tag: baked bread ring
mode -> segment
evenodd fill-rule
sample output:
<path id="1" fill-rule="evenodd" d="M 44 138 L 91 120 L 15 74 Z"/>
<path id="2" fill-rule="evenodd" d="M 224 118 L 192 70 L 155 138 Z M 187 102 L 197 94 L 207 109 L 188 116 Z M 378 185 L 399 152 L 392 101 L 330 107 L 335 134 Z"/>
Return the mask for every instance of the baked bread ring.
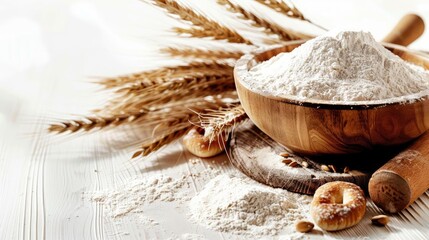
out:
<path id="1" fill-rule="evenodd" d="M 225 142 L 226 137 L 217 137 L 211 140 L 204 136 L 204 129 L 200 128 L 193 128 L 185 135 L 183 139 L 183 143 L 187 150 L 196 156 L 205 158 L 214 156 L 220 153 L 224 150 L 226 145 L 226 140 Z"/>
<path id="2" fill-rule="evenodd" d="M 310 212 L 315 223 L 321 228 L 328 231 L 336 231 L 351 227 L 360 222 L 364 215 L 366 210 L 366 201 L 364 193 L 360 187 L 352 183 L 339 181 L 327 183 L 318 188 L 315 193 L 310 208 Z"/>

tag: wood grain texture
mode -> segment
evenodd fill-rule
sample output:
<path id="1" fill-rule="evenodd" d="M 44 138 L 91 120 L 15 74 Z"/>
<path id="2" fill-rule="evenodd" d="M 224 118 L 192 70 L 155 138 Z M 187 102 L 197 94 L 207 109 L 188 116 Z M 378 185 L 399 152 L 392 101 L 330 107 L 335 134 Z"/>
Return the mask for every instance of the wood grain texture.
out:
<path id="1" fill-rule="evenodd" d="M 408 14 L 403 16 L 394 28 L 383 40 L 385 42 L 396 44 L 404 46 L 407 46 L 413 42 L 421 36 L 424 32 L 425 26 L 423 19 L 419 16 L 415 14 Z"/>
<path id="2" fill-rule="evenodd" d="M 429 188 L 429 180 L 428 176 L 429 170 L 429 132 L 427 132 L 413 143 L 413 144 L 393 158 L 385 164 L 373 174 L 369 182 L 369 193 L 374 203 L 388 213 L 396 213 L 402 210 L 411 204 Z"/>
<path id="3" fill-rule="evenodd" d="M 293 153 L 272 139 L 256 127 L 253 123 L 250 121 L 234 129 L 231 137 L 230 146 L 231 157 L 230 162 L 248 176 L 260 182 L 274 187 L 283 188 L 293 192 L 308 194 L 313 194 L 317 188 L 327 182 L 334 181 L 345 181 L 355 183 L 364 189 L 367 189 L 369 177 L 376 169 L 389 159 L 396 154 L 400 150 L 384 149 L 355 155 L 311 157 L 302 156 Z M 298 167 L 290 167 L 281 161 L 284 160 L 278 155 L 283 152 L 289 152 L 291 158 L 299 163 L 306 162 L 310 165 L 306 168 Z M 337 173 L 324 171 L 321 170 L 321 165 L 329 166 L 330 165 L 335 166 Z M 269 148 L 264 155 L 257 154 L 260 150 Z M 345 166 L 352 170 L 348 173 L 343 173 Z M 362 159 L 366 159 L 371 162 L 367 164 L 362 164 Z"/>
<path id="4" fill-rule="evenodd" d="M 11 138 L 9 134 L 0 136 L 0 176 L 2 180 L 0 200 L 0 239 L 137 239 L 158 240 L 171 238 L 178 239 L 183 234 L 198 234 L 209 240 L 227 239 L 238 240 L 246 240 L 250 237 L 229 234 L 212 231 L 189 221 L 187 217 L 188 209 L 187 203 L 155 204 L 145 208 L 145 216 L 157 221 L 159 225 L 154 227 L 143 224 L 136 218 L 132 217 L 114 220 L 109 218 L 101 205 L 90 201 L 85 193 L 115 188 L 123 185 L 135 177 L 140 178 L 164 174 L 178 178 L 183 174 L 198 174 L 211 168 L 226 174 L 240 174 L 229 162 L 227 157 L 223 155 L 207 160 L 200 160 L 184 150 L 180 143 L 170 146 L 144 161 L 130 161 L 133 148 L 122 148 L 122 143 L 141 137 L 136 133 L 119 133 L 98 134 L 72 139 L 50 138 L 43 135 L 41 131 L 32 138 L 24 140 Z M 388 228 L 370 227 L 369 222 L 370 217 L 380 213 L 379 208 L 369 201 L 367 214 L 361 224 L 351 229 L 335 233 L 323 233 L 316 231 L 307 236 L 312 239 L 354 239 L 359 236 L 374 239 L 380 238 L 399 239 L 424 239 L 428 237 L 427 226 L 429 222 L 429 192 L 425 194 L 408 208 L 399 214 L 391 216 L 392 221 Z M 193 194 L 199 193 L 213 176 L 193 177 L 190 187 Z M 45 119 L 31 124 L 30 128 L 32 132 L 41 130 L 48 125 Z M 289 239 L 289 235 L 279 235 L 279 239 Z M 64 92 L 58 91 L 58 98 Z"/>
<path id="5" fill-rule="evenodd" d="M 241 80 L 248 70 L 257 63 L 268 59 L 282 52 L 289 52 L 300 45 L 305 41 L 295 41 L 283 46 L 270 49 L 261 49 L 255 53 L 246 55 L 237 62 L 234 73 L 237 90 L 242 104 L 251 120 L 263 131 L 275 140 L 296 152 L 309 155 L 356 153 L 373 149 L 379 146 L 389 146 L 401 144 L 416 138 L 426 131 L 429 127 L 429 90 L 421 92 L 408 99 L 384 100 L 355 102 L 348 104 L 319 100 L 304 101 L 294 100 L 293 96 L 281 98 L 251 91 Z M 429 59 L 424 54 L 419 55 L 407 50 L 406 48 L 391 44 L 385 44 L 394 53 L 408 61 L 429 69 Z"/>

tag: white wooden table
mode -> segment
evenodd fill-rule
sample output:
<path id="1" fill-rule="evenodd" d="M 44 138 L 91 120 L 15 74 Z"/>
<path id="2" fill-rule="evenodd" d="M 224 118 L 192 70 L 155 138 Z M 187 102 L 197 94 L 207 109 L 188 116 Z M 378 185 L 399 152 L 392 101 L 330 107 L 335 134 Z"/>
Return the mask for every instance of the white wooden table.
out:
<path id="1" fill-rule="evenodd" d="M 197 161 L 178 144 L 168 147 L 146 160 L 129 161 L 134 148 L 126 147 L 126 143 L 140 136 L 119 132 L 98 133 L 77 138 L 69 137 L 53 137 L 46 134 L 46 127 L 51 119 L 68 117 L 67 113 L 84 113 L 103 102 L 105 94 L 96 91 L 96 87 L 87 83 L 88 76 L 107 76 L 140 70 L 170 62 L 162 59 L 156 53 L 159 38 L 168 43 L 167 37 L 161 33 L 169 27 L 163 14 L 150 8 L 136 0 L 93 1 L 51 0 L 33 1 L 25 0 L 13 1 L 3 0 L 0 4 L 0 239 L 178 239 L 246 239 L 239 236 L 219 233 L 191 223 L 186 216 L 187 207 L 179 203 L 155 203 L 144 209 L 148 217 L 160 224 L 154 226 L 144 225 L 131 219 L 113 220 L 105 217 L 101 206 L 84 198 L 84 192 L 116 187 L 135 177 L 143 177 L 160 173 L 175 176 L 191 173 L 199 173 L 210 167 L 225 172 L 236 172 L 223 155 L 209 161 Z M 376 37 L 382 38 L 404 13 L 414 11 L 429 17 L 429 1 L 340 1 L 315 1 L 305 0 L 297 3 L 303 12 L 314 21 L 328 28 L 365 28 L 372 31 Z M 368 218 L 380 212 L 373 204 L 369 204 L 365 221 L 354 228 L 337 233 L 304 235 L 305 237 L 334 239 L 338 238 L 381 239 L 429 239 L 429 192 L 405 211 L 392 217 L 392 221 L 388 228 L 375 228 L 369 224 Z M 413 48 L 429 50 L 429 33 L 412 45 Z M 210 177 L 193 179 L 193 192 L 198 193 Z M 277 239 L 289 239 L 286 235 Z"/>

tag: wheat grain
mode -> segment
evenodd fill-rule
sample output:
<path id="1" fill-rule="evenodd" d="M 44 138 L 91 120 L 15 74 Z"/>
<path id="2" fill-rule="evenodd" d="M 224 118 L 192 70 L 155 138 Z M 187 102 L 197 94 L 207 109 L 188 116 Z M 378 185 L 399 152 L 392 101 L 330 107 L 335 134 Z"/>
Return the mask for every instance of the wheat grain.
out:
<path id="1" fill-rule="evenodd" d="M 296 18 L 307 22 L 310 23 L 315 26 L 326 31 L 328 31 L 329 30 L 319 25 L 304 17 L 304 15 L 295 7 L 291 1 L 288 1 L 288 3 L 285 3 L 284 0 L 255 0 L 258 2 L 280 13 L 289 17 Z"/>
<path id="2" fill-rule="evenodd" d="M 225 101 L 222 96 L 217 96 L 212 99 L 202 98 L 195 98 L 185 101 L 176 102 L 172 105 L 162 105 L 158 106 L 158 110 L 154 111 L 146 116 L 142 119 L 134 122 L 137 124 L 141 124 L 145 125 L 152 124 L 156 124 L 156 129 L 161 129 L 164 127 L 170 127 L 184 122 L 185 121 L 192 120 L 192 123 L 195 119 L 192 117 L 199 116 L 198 113 L 204 113 L 211 110 L 215 110 L 229 107 L 232 104 L 237 104 Z M 238 99 L 235 101 L 238 102 Z"/>
<path id="3" fill-rule="evenodd" d="M 310 36 L 306 36 L 300 33 L 297 33 L 293 31 L 286 29 L 275 23 L 271 22 L 259 17 L 252 13 L 246 10 L 239 5 L 233 3 L 229 0 L 218 0 L 218 3 L 224 5 L 229 6 L 229 10 L 233 12 L 241 14 L 243 18 L 252 21 L 254 26 L 263 28 L 266 30 L 265 32 L 276 34 L 280 39 L 285 41 L 296 40 L 306 38 L 311 38 Z"/>
<path id="4" fill-rule="evenodd" d="M 185 112 L 171 116 L 159 122 L 155 128 L 163 127 L 167 127 L 168 130 L 161 135 L 160 137 L 156 137 L 151 141 L 142 145 L 140 150 L 134 153 L 132 157 L 133 158 L 140 156 L 146 156 L 153 152 L 185 135 L 189 130 L 195 126 L 195 122 L 198 120 L 200 115 L 205 113 L 209 111 L 213 111 L 228 107 L 228 104 L 224 103 L 218 99 L 213 101 L 204 101 Z"/>
<path id="5" fill-rule="evenodd" d="M 170 124 L 177 123 L 177 118 L 182 119 L 184 115 L 195 115 L 196 112 L 203 112 L 224 107 L 228 107 L 230 103 L 223 101 L 224 96 L 220 95 L 215 97 L 211 100 L 206 97 L 192 98 L 175 102 L 168 104 L 163 103 L 149 108 L 140 105 L 134 108 L 124 108 L 119 111 L 105 110 L 100 111 L 94 116 L 81 117 L 80 119 L 72 120 L 51 124 L 48 130 L 51 132 L 58 133 L 83 131 L 87 132 L 92 131 L 99 130 L 126 124 L 138 124 L 142 125 L 159 124 L 166 121 L 170 121 L 172 123 Z"/>
<path id="6" fill-rule="evenodd" d="M 198 71 L 193 70 L 187 71 L 182 71 L 178 74 L 171 74 L 170 76 L 160 79 L 158 79 L 156 83 L 149 84 L 144 80 L 135 82 L 131 84 L 123 84 L 123 86 L 117 88 L 116 93 L 130 93 L 144 90 L 145 93 L 156 92 L 154 93 L 159 93 L 163 90 L 175 90 L 174 86 L 180 86 L 187 82 L 189 84 L 194 83 L 201 82 L 208 79 L 215 78 L 228 77 L 233 77 L 233 68 L 229 66 L 224 66 L 217 68 L 210 68 L 202 69 Z"/>
<path id="7" fill-rule="evenodd" d="M 232 127 L 246 119 L 247 119 L 247 115 L 241 105 L 233 105 L 227 108 L 220 109 L 215 111 L 211 111 L 207 113 L 200 116 L 201 126 L 205 131 L 204 137 L 212 141 L 214 139 L 221 134 L 224 134 L 229 131 Z"/>
<path id="8" fill-rule="evenodd" d="M 195 37 L 212 37 L 215 39 L 224 39 L 230 42 L 239 43 L 252 44 L 250 41 L 242 37 L 239 33 L 212 20 L 202 15 L 197 13 L 193 10 L 189 8 L 183 6 L 179 4 L 174 0 L 144 0 L 164 9 L 170 13 L 188 22 L 192 23 L 193 27 L 189 29 L 179 28 L 173 29 L 178 33 L 187 33 Z"/>
<path id="9" fill-rule="evenodd" d="M 169 48 L 165 48 L 161 49 L 161 52 L 166 53 L 172 56 L 179 57 L 187 58 L 202 59 L 216 60 L 221 59 L 237 59 L 241 57 L 244 53 L 241 51 L 237 51 L 215 50 L 206 49 L 190 48 L 183 48 L 167 47 Z"/>
<path id="10" fill-rule="evenodd" d="M 143 108 L 137 112 L 131 112 L 114 115 L 108 116 L 103 116 L 99 115 L 88 117 L 83 117 L 79 120 L 73 120 L 67 121 L 60 123 L 51 124 L 48 129 L 50 132 L 61 133 L 69 131 L 73 133 L 81 130 L 86 131 L 101 129 L 109 127 L 121 125 L 125 123 L 130 123 L 142 117 L 151 111 L 147 109 Z"/>
<path id="11" fill-rule="evenodd" d="M 230 69 L 232 68 L 230 64 L 225 62 L 217 61 L 213 61 L 201 62 L 195 61 L 189 63 L 185 65 L 174 66 L 170 67 L 163 67 L 158 69 L 145 71 L 131 74 L 123 75 L 111 78 L 106 78 L 96 82 L 108 88 L 114 88 L 123 86 L 127 84 L 138 82 L 147 86 L 158 84 L 164 82 L 166 79 L 175 77 L 194 72 L 201 72 L 217 70 Z"/>
<path id="12" fill-rule="evenodd" d="M 306 20 L 306 19 L 300 11 L 291 3 L 288 3 L 292 6 L 287 5 L 283 0 L 255 0 L 258 2 L 278 12 L 290 17 L 297 18 L 302 20 Z"/>
<path id="13" fill-rule="evenodd" d="M 208 81 L 198 83 L 196 82 L 189 84 L 187 88 L 182 88 L 174 90 L 162 89 L 159 91 L 145 91 L 143 90 L 134 92 L 131 94 L 117 97 L 110 100 L 106 107 L 113 111 L 119 112 L 124 109 L 139 109 L 144 107 L 149 108 L 156 105 L 165 104 L 177 101 L 207 96 L 221 94 L 227 91 L 235 90 L 235 85 L 232 76 L 225 76 L 223 77 L 216 77 Z"/>
<path id="14" fill-rule="evenodd" d="M 189 123 L 183 127 L 177 129 L 173 131 L 169 132 L 162 136 L 153 140 L 151 142 L 143 144 L 141 147 L 142 150 L 138 151 L 133 154 L 133 158 L 135 158 L 139 156 L 146 156 L 153 152 L 157 151 L 158 150 L 164 146 L 171 143 L 172 142 L 185 135 L 193 126 L 193 125 Z"/>
<path id="15" fill-rule="evenodd" d="M 163 93 L 166 91 L 171 91 L 189 88 L 196 89 L 202 85 L 225 84 L 229 84 L 233 82 L 233 77 L 232 68 L 227 71 L 219 72 L 213 72 L 203 73 L 197 72 L 190 76 L 183 76 L 179 78 L 170 79 L 166 82 L 159 84 L 153 85 L 148 87 L 147 85 L 139 83 L 124 87 L 117 90 L 118 93 L 122 93 L 126 95 L 131 94 L 142 96 L 148 95 L 152 93 Z"/>
<path id="16" fill-rule="evenodd" d="M 241 37 L 229 34 L 228 33 L 223 31 L 219 31 L 218 29 L 204 29 L 197 27 L 186 28 L 182 28 L 176 27 L 177 28 L 173 28 L 173 31 L 180 35 L 191 36 L 191 37 L 200 38 L 212 38 L 216 40 L 222 40 L 226 39 L 230 42 L 235 43 L 240 43 L 242 42 Z M 243 43 L 249 44 L 253 44 L 247 40 Z"/>

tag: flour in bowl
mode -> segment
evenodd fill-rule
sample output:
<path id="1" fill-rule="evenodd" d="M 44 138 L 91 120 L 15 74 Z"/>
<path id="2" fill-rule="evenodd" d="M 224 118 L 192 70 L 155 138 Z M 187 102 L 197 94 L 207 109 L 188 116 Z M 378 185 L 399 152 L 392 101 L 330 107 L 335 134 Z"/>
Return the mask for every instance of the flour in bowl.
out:
<path id="1" fill-rule="evenodd" d="M 253 67 L 244 78 L 243 82 L 253 90 L 276 96 L 291 95 L 300 100 L 311 99 L 334 101 L 360 101 L 381 100 L 413 94 L 429 89 L 429 72 L 418 66 L 407 63 L 399 57 L 389 51 L 376 41 L 370 33 L 349 31 L 333 32 L 312 39 L 289 53 L 282 53 Z"/>

